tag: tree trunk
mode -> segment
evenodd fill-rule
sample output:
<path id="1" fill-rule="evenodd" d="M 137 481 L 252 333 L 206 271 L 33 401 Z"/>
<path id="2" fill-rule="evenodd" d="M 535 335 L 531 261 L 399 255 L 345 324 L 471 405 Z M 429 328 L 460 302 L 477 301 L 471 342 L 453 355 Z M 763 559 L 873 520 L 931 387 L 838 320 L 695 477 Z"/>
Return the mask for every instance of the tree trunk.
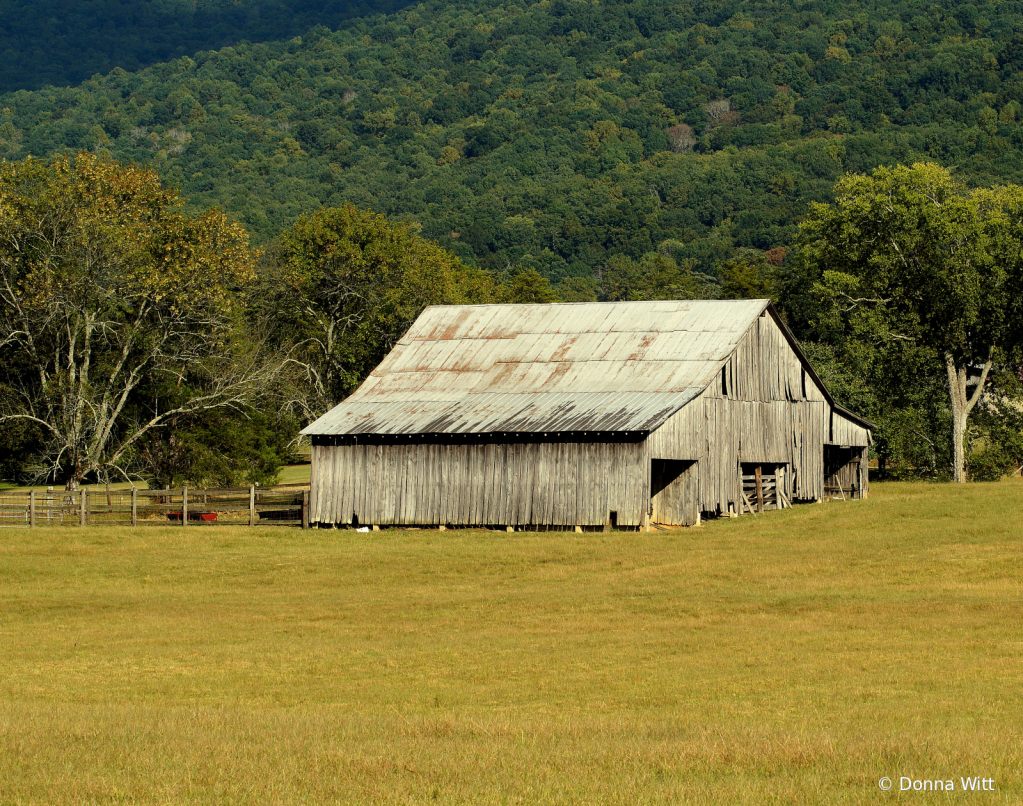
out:
<path id="1" fill-rule="evenodd" d="M 952 403 L 953 453 L 952 468 L 953 482 L 962 483 L 966 482 L 965 457 L 965 437 L 968 417 L 964 406 L 959 403 L 953 395 Z"/>
<path id="2" fill-rule="evenodd" d="M 991 367 L 993 348 L 988 350 L 988 359 L 984 365 L 975 390 L 972 395 L 967 395 L 967 383 L 969 362 L 964 359 L 958 360 L 950 353 L 945 353 L 945 362 L 949 388 L 953 425 L 953 450 L 952 473 L 954 483 L 964 483 L 968 480 L 966 475 L 965 438 L 969 415 L 981 396 Z"/>

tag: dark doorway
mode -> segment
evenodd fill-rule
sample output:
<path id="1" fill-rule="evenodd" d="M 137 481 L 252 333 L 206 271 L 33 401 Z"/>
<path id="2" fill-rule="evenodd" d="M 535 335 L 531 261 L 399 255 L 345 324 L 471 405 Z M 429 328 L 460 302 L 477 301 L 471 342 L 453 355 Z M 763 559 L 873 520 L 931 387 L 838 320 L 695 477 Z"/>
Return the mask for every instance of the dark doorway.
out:
<path id="1" fill-rule="evenodd" d="M 866 448 L 855 446 L 846 446 L 824 445 L 824 491 L 825 497 L 840 498 L 862 498 L 866 487 Z"/>
<path id="2" fill-rule="evenodd" d="M 696 461 L 653 459 L 651 463 L 651 497 L 650 514 L 652 523 L 668 525 L 691 525 L 697 522 L 699 514 Z"/>

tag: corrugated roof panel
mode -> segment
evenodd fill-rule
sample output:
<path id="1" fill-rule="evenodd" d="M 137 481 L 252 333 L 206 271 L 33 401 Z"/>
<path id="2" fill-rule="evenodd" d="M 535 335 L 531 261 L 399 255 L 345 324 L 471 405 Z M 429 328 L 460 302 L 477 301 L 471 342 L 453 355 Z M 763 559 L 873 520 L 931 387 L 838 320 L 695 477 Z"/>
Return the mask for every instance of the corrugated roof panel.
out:
<path id="1" fill-rule="evenodd" d="M 571 339 L 572 335 L 566 336 L 557 334 L 535 333 L 523 333 L 516 336 L 502 352 L 501 361 L 520 363 L 549 360 L 550 348 L 560 346 L 565 338 Z"/>
<path id="2" fill-rule="evenodd" d="M 571 348 L 563 353 L 559 360 L 574 361 L 596 361 L 603 360 L 607 353 L 607 348 L 603 346 L 608 337 L 607 333 L 580 333 Z"/>
<path id="3" fill-rule="evenodd" d="M 466 339 L 492 339 L 498 337 L 491 332 L 492 323 L 503 318 L 505 312 L 501 309 L 505 306 L 486 305 L 488 306 L 474 306 L 474 316 L 467 320 L 465 324 L 458 333 L 457 338 Z"/>
<path id="4" fill-rule="evenodd" d="M 703 390 L 767 303 L 763 300 L 743 301 L 674 301 L 540 305 L 440 306 L 428 308 L 358 391 L 303 431 L 319 434 L 489 433 L 503 431 L 621 431 L 652 430 Z"/>
<path id="5" fill-rule="evenodd" d="M 359 388 L 357 400 L 393 400 L 397 397 L 411 400 L 436 401 L 443 400 L 454 401 L 460 399 L 473 390 L 479 383 L 483 376 L 482 372 L 425 371 L 394 373 L 381 377 L 372 376 Z"/>
<path id="6" fill-rule="evenodd" d="M 472 433 L 507 432 L 612 431 L 637 431 L 650 430 L 676 411 L 699 392 L 695 390 L 692 395 L 599 393 L 535 395 L 513 394 L 475 395 L 465 401 L 452 425 L 456 431 Z"/>
<path id="7" fill-rule="evenodd" d="M 460 366 L 465 367 L 465 371 L 474 371 L 481 367 L 489 365 L 486 346 L 479 340 L 458 339 L 443 342 L 441 360 L 437 362 L 431 362 L 431 365 L 438 369 L 453 371 Z"/>
<path id="8" fill-rule="evenodd" d="M 399 344 L 406 344 L 413 341 L 428 340 L 439 340 L 449 327 L 461 322 L 474 315 L 477 309 L 472 306 L 466 306 L 459 312 L 449 312 L 449 306 L 436 306 L 426 308 L 400 340 Z"/>
<path id="9" fill-rule="evenodd" d="M 717 331 L 707 332 L 687 332 L 685 339 L 675 338 L 673 334 L 662 334 L 651 344 L 646 360 L 673 361 L 707 360 L 716 361 L 723 360 L 735 349 L 735 342 L 729 333 L 723 334 Z"/>
<path id="10" fill-rule="evenodd" d="M 690 309 L 692 301 L 686 300 L 666 300 L 664 301 L 652 301 L 650 304 L 650 310 L 657 312 L 676 312 Z"/>
<path id="11" fill-rule="evenodd" d="M 494 359 L 492 355 L 493 350 L 490 344 L 484 340 L 476 339 L 463 339 L 456 342 L 460 348 L 453 353 L 444 368 L 457 372 L 478 372 L 487 369 Z"/>
<path id="12" fill-rule="evenodd" d="M 691 314 L 693 302 L 687 302 L 675 310 L 671 310 L 655 307 L 655 303 L 620 303 L 613 316 L 607 320 L 607 331 L 638 332 L 652 332 L 688 330 L 683 324 L 687 314 Z"/>
<path id="13" fill-rule="evenodd" d="M 392 371 L 392 367 L 397 366 L 402 359 L 409 346 L 399 342 L 387 355 L 383 360 L 370 374 L 370 376 L 382 375 Z"/>
<path id="14" fill-rule="evenodd" d="M 478 305 L 476 306 L 432 306 L 426 309 L 401 340 L 402 344 L 413 341 L 436 341 L 456 339 L 470 339 L 481 338 L 491 320 L 500 315 L 499 311 L 494 309 L 502 306 Z"/>
<path id="15" fill-rule="evenodd" d="M 442 401 L 406 401 L 398 403 L 366 401 L 341 404 L 332 411 L 330 422 L 317 421 L 316 434 L 331 435 L 362 434 L 469 433 L 520 433 L 574 431 L 649 431 L 656 427 L 701 391 L 694 388 L 685 394 L 638 393 L 634 394 L 608 393 L 535 395 L 517 394 L 471 395 L 455 403 Z"/>
<path id="16" fill-rule="evenodd" d="M 704 305 L 696 306 L 684 312 L 679 319 L 679 329 L 689 331 L 725 331 L 734 332 L 741 328 L 744 332 L 766 307 L 766 300 L 739 300 L 735 301 L 707 301 Z"/>
<path id="17" fill-rule="evenodd" d="M 626 361 L 603 361 L 599 362 L 549 362 L 509 363 L 496 365 L 483 378 L 476 391 L 481 393 L 494 392 L 526 394 L 581 394 L 617 391 L 624 392 L 649 392 L 664 391 L 663 385 L 670 382 L 675 388 L 685 381 L 676 382 L 676 373 L 680 379 L 692 374 L 692 370 L 679 367 L 677 363 Z"/>
<path id="18" fill-rule="evenodd" d="M 440 368 L 440 364 L 451 350 L 454 343 L 450 341 L 416 341 L 404 346 L 399 356 L 393 361 L 388 361 L 386 365 L 387 372 L 417 372 Z"/>

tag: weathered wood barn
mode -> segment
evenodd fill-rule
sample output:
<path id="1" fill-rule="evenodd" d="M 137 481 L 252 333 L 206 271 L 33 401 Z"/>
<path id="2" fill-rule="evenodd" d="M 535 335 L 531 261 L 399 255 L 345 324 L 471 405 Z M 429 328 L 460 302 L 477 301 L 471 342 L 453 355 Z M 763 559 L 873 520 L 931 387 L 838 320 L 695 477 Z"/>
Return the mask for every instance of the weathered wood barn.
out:
<path id="1" fill-rule="evenodd" d="M 760 511 L 833 496 L 862 497 L 867 493 L 868 422 L 836 404 L 768 300 L 455 306 L 429 307 L 355 394 L 304 430 L 312 439 L 311 521 L 323 525 L 454 525 L 558 527 L 693 525 L 706 516 Z"/>

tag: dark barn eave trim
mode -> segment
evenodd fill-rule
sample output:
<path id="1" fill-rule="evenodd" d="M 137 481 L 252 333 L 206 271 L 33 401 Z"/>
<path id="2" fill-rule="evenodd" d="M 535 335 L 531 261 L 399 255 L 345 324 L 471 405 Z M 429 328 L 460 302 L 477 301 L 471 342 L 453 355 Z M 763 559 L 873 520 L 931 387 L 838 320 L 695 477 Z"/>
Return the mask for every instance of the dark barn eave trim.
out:
<path id="1" fill-rule="evenodd" d="M 333 447 L 347 445 L 404 445 L 437 444 L 463 445 L 468 444 L 518 444 L 541 443 L 561 444 L 574 443 L 634 443 L 643 441 L 649 435 L 650 431 L 602 431 L 598 432 L 566 431 L 562 432 L 532 432 L 444 433 L 330 435 L 312 435 L 312 445 L 319 447 Z"/>

